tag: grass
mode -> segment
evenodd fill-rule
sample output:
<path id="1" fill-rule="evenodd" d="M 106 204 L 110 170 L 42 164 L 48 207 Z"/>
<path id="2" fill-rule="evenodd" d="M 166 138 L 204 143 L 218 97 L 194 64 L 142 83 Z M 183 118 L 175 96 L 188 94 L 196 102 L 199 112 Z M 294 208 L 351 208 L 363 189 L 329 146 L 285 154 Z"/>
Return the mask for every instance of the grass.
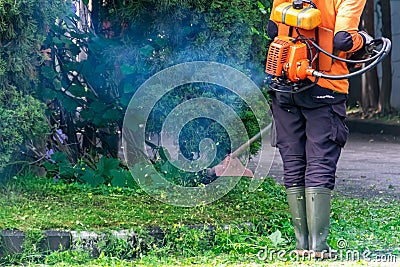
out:
<path id="1" fill-rule="evenodd" d="M 356 262 L 340 262 L 327 260 L 323 261 L 314 260 L 298 262 L 263 262 L 255 260 L 251 261 L 247 258 L 240 258 L 227 255 L 218 255 L 210 254 L 194 257 L 165 257 L 161 258 L 155 257 L 148 257 L 132 262 L 105 257 L 98 259 L 85 258 L 82 254 L 78 255 L 69 253 L 68 256 L 63 255 L 63 256 L 58 255 L 54 258 L 59 262 L 50 265 L 56 267 L 93 267 L 97 266 L 106 267 L 120 267 L 124 266 L 139 267 L 177 267 L 175 266 L 208 267 L 220 266 L 227 267 L 260 267 L 297 266 L 301 267 L 312 266 L 329 267 L 352 266 L 375 266 L 394 267 L 399 265 L 395 262 L 369 262 L 361 260 Z M 37 267 L 42 266 L 50 266 L 46 265 L 32 264 L 27 266 L 33 266 Z M 76 263 L 78 258 L 81 263 Z"/>
<path id="2" fill-rule="evenodd" d="M 177 224 L 219 224 L 241 222 L 250 222 L 266 220 L 273 222 L 277 220 L 288 220 L 287 211 L 287 206 L 284 200 L 284 188 L 275 185 L 270 179 L 254 193 L 248 192 L 249 181 L 241 181 L 233 191 L 221 199 L 211 204 L 190 208 L 178 207 L 165 204 L 153 199 L 139 188 L 133 189 L 125 189 L 103 186 L 96 189 L 76 184 L 70 184 L 54 183 L 46 178 L 26 177 L 17 179 L 9 184 L 0 193 L 0 229 L 18 229 L 24 231 L 34 229 L 63 229 L 86 230 L 123 229 L 141 226 L 152 226 L 167 227 Z"/>
<path id="3" fill-rule="evenodd" d="M 138 187 L 131 189 L 116 188 L 105 186 L 94 189 L 83 185 L 56 183 L 49 179 L 37 177 L 21 177 L 13 180 L 0 190 L 0 229 L 15 229 L 31 232 L 49 229 L 90 230 L 107 232 L 111 230 L 130 229 L 143 234 L 143 228 L 157 226 L 167 231 L 163 247 L 150 243 L 144 248 L 133 248 L 126 243 L 109 240 L 102 244 L 100 258 L 94 259 L 85 251 L 75 250 L 39 255 L 35 251 L 1 260 L 0 264 L 24 262 L 36 266 L 43 264 L 58 266 L 232 266 L 270 266 L 289 265 L 298 266 L 299 262 L 295 262 L 287 255 L 278 260 L 274 257 L 269 259 L 260 259 L 256 254 L 266 248 L 289 252 L 294 249 L 293 232 L 286 202 L 284 188 L 268 178 L 256 192 L 248 192 L 249 180 L 243 178 L 232 191 L 222 198 L 210 204 L 191 208 L 176 207 L 159 202 L 150 197 Z M 334 194 L 331 215 L 331 233 L 328 241 L 333 249 L 344 253 L 355 251 L 366 254 L 370 259 L 374 259 L 380 255 L 389 254 L 400 263 L 400 206 L 398 201 L 377 198 L 373 199 L 353 199 Z M 340 266 L 337 261 L 316 262 L 307 260 L 300 262 L 305 266 Z M 214 232 L 187 226 L 204 224 L 217 226 Z M 367 261 L 352 261 L 348 266 L 379 266 Z M 274 243 L 271 237 L 279 231 L 279 241 Z M 252 228 L 236 227 L 251 222 Z"/>

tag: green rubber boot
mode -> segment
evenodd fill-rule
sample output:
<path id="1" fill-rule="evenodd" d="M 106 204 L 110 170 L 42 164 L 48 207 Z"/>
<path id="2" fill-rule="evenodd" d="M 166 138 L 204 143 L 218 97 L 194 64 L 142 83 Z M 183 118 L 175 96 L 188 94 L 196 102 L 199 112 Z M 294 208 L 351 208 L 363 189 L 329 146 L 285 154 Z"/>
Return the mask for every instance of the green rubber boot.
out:
<path id="1" fill-rule="evenodd" d="M 296 245 L 297 253 L 304 254 L 309 248 L 309 237 L 307 223 L 306 208 L 305 187 L 304 186 L 300 187 L 295 187 L 286 189 L 287 198 L 289 206 L 296 239 Z"/>
<path id="2" fill-rule="evenodd" d="M 307 221 L 309 234 L 309 247 L 310 253 L 313 252 L 317 258 L 329 258 L 330 252 L 330 248 L 326 241 L 329 233 L 330 223 L 331 192 L 331 190 L 327 188 L 319 187 L 311 187 L 305 188 Z"/>

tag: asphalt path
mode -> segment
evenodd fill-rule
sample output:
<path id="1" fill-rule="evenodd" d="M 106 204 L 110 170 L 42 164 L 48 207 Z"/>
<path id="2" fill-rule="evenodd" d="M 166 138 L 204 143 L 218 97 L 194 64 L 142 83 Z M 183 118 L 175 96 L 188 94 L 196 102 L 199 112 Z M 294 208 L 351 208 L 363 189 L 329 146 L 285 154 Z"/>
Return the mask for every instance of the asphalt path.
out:
<path id="1" fill-rule="evenodd" d="M 361 198 L 380 197 L 400 200 L 400 136 L 394 136 L 379 134 L 363 134 L 351 132 L 347 143 L 343 149 L 338 164 L 336 176 L 336 181 L 335 192 L 347 196 Z M 277 149 L 274 150 L 270 145 L 270 137 L 263 138 L 265 149 L 251 160 L 247 166 L 254 171 L 258 167 L 262 176 L 268 176 L 273 178 L 277 183 L 282 183 L 283 177 L 283 168 L 281 158 Z M 178 158 L 178 145 L 168 138 L 164 144 L 167 148 L 173 158 Z"/>
<path id="2" fill-rule="evenodd" d="M 377 197 L 395 199 L 400 199 L 400 137 L 385 135 L 372 135 L 351 133 L 347 143 L 343 150 L 338 163 L 338 167 L 336 175 L 336 184 L 335 191 L 340 194 L 352 197 L 366 198 Z M 277 182 L 282 183 L 283 176 L 282 163 L 279 153 L 277 152 L 268 175 L 274 178 Z"/>

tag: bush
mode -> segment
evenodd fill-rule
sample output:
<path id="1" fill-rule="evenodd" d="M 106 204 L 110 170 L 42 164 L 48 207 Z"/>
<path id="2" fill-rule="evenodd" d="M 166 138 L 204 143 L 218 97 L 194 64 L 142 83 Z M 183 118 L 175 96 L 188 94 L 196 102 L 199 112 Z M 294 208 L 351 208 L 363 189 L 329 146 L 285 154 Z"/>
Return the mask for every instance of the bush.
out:
<path id="1" fill-rule="evenodd" d="M 0 106 L 0 172 L 4 171 L 4 168 L 9 164 L 13 164 L 13 161 L 26 158 L 28 154 L 29 147 L 35 149 L 32 145 L 35 144 L 43 144 L 43 140 L 45 140 L 46 133 L 48 133 L 48 124 L 44 113 L 45 105 L 31 96 L 27 95 L 23 95 L 19 93 L 15 95 L 11 102 L 7 103 L 7 106 Z"/>
<path id="2" fill-rule="evenodd" d="M 71 152 L 67 156 L 73 167 L 81 158 L 118 157 L 118 146 L 124 114 L 130 99 L 140 85 L 147 79 L 159 71 L 176 64 L 189 61 L 202 60 L 213 61 L 229 65 L 247 74 L 261 86 L 264 75 L 264 59 L 267 47 L 267 39 L 260 33 L 265 32 L 267 17 L 260 12 L 260 5 L 267 9 L 271 3 L 266 0 L 259 4 L 251 0 L 241 1 L 237 0 L 228 2 L 219 0 L 207 1 L 162 1 L 146 0 L 133 3 L 126 1 L 107 1 L 93 0 L 91 16 L 94 27 L 89 29 L 74 15 L 70 15 L 52 25 L 49 34 L 44 42 L 44 48 L 51 48 L 51 60 L 38 71 L 40 84 L 37 92 L 43 100 L 48 101 L 51 112 L 51 125 L 66 134 Z M 213 86 L 203 85 L 185 85 L 164 96 L 160 105 L 155 107 L 147 124 L 146 132 L 150 135 L 159 134 L 166 113 L 178 104 L 192 98 L 205 96 L 237 105 L 234 108 L 242 119 L 250 136 L 254 135 L 258 131 L 255 117 L 238 97 Z M 219 144 L 216 163 L 223 159 L 230 149 L 230 143 L 225 132 L 212 121 L 199 120 L 187 125 L 179 142 L 183 154 L 188 158 L 193 153 L 198 153 L 198 141 L 208 136 Z M 255 143 L 250 150 L 255 154 L 258 147 Z M 54 151 L 63 151 L 55 147 Z"/>
<path id="3" fill-rule="evenodd" d="M 42 44 L 46 37 L 50 25 L 54 24 L 57 17 L 65 11 L 65 0 L 50 1 L 46 0 L 25 0 L 21 1 L 3 0 L 0 3 L 0 173 L 7 166 L 18 160 L 27 160 L 26 156 L 35 156 L 37 151 L 28 155 L 27 146 L 34 149 L 33 142 L 45 140 L 44 135 L 48 130 L 44 114 L 46 106 L 35 98 L 36 87 L 38 82 L 37 69 L 46 62 L 46 54 L 42 50 Z M 7 168 L 9 175 L 16 168 Z M 33 162 L 38 159 L 28 159 Z"/>
<path id="4" fill-rule="evenodd" d="M 267 47 L 267 40 L 261 32 L 265 31 L 267 17 L 262 15 L 256 2 L 235 0 L 229 2 L 217 0 L 210 1 L 157 1 L 147 0 L 133 3 L 122 1 L 93 1 L 92 17 L 96 35 L 79 26 L 79 22 L 74 18 L 65 19 L 69 23 L 61 23 L 53 28 L 45 43 L 53 50 L 53 64 L 41 69 L 40 74 L 43 99 L 58 99 L 54 113 L 61 112 L 54 120 L 67 122 L 63 130 L 73 143 L 76 139 L 75 134 L 84 132 L 84 141 L 81 148 L 76 147 L 77 159 L 89 151 L 115 157 L 118 133 L 121 129 L 124 112 L 132 95 L 143 82 L 158 71 L 179 63 L 197 60 L 214 61 L 232 66 L 244 72 L 261 86 L 263 79 L 264 59 Z M 196 91 L 196 86 L 186 86 L 184 94 L 180 93 L 171 94 L 162 100 L 167 105 L 175 104 L 195 97 L 204 96 L 204 91 Z M 157 119 L 148 123 L 147 133 L 156 134 L 160 132 L 160 119 L 165 117 L 164 110 L 156 108 L 152 117 Z M 255 134 L 252 128 L 254 123 L 246 114 L 246 107 L 239 111 L 244 117 L 245 123 L 251 135 Z M 76 109 L 80 109 L 79 120 L 68 120 L 68 117 L 74 117 Z M 103 145 L 97 147 L 92 144 L 96 139 Z M 265 1 L 264 5 L 267 9 L 271 2 Z M 217 93 L 211 90 L 212 97 L 216 97 Z M 194 151 L 192 146 L 183 150 Z M 228 144 L 220 151 L 227 151 Z M 84 50 L 85 56 L 78 56 Z M 192 131 L 188 136 L 194 136 Z"/>

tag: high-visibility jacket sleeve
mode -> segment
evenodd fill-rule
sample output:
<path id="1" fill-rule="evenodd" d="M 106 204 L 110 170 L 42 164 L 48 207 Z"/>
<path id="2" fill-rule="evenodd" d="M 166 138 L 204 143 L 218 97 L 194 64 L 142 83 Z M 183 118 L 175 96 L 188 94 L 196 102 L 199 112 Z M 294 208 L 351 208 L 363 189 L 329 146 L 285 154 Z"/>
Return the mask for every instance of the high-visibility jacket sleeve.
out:
<path id="1" fill-rule="evenodd" d="M 334 47 L 342 51 L 349 52 L 353 52 L 358 50 L 362 48 L 364 44 L 364 40 L 362 36 L 358 32 L 358 28 L 360 20 L 366 1 L 367 0 L 337 0 L 336 5 L 337 12 L 334 33 Z"/>

